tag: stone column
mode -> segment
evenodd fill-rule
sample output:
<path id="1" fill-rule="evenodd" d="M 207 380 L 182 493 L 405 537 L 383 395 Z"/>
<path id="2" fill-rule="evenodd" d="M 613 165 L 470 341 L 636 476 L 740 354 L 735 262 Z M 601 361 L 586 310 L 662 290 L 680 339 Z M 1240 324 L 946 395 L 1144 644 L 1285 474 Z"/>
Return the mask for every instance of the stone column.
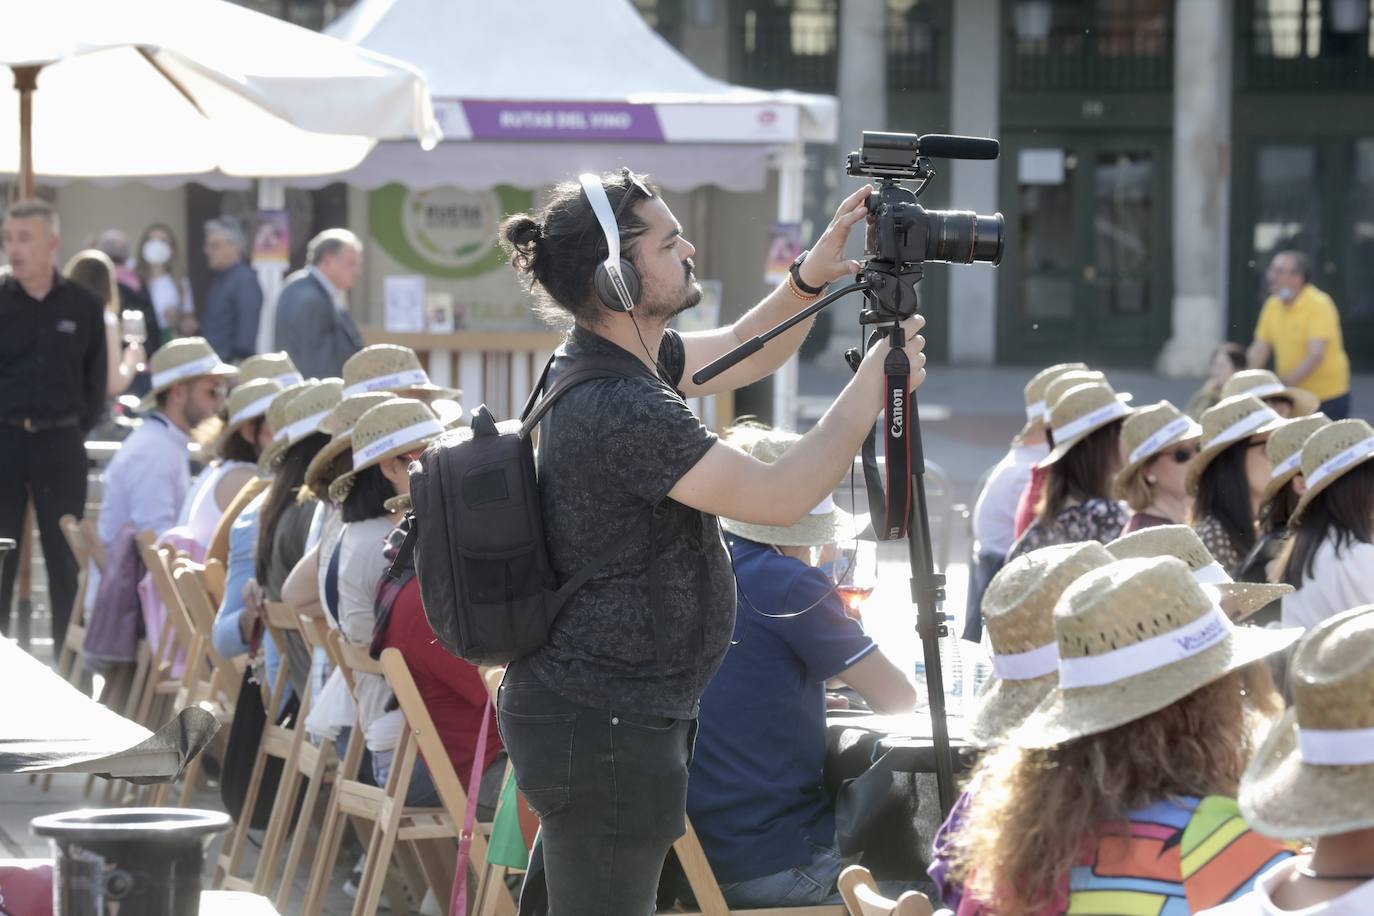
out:
<path id="1" fill-rule="evenodd" d="M 1000 133 L 1000 0 L 960 0 L 952 5 L 950 93 L 951 133 L 995 137 Z M 987 265 L 958 265 L 949 267 L 949 351 L 952 364 L 991 364 L 995 359 L 997 328 L 997 270 Z M 999 169 L 1015 168 L 1015 163 L 957 160 L 936 163 L 936 168 L 949 178 L 951 207 L 990 215 L 998 209 Z M 944 329 L 931 329 L 931 333 L 944 333 Z"/>
<path id="2" fill-rule="evenodd" d="M 1233 5 L 1231 0 L 1194 0 L 1176 5 L 1175 36 L 1172 241 L 1174 290 L 1172 309 L 1172 336 L 1158 358 L 1157 370 L 1172 377 L 1204 375 L 1211 352 L 1226 338 L 1231 112 L 1231 79 L 1233 52 Z"/>

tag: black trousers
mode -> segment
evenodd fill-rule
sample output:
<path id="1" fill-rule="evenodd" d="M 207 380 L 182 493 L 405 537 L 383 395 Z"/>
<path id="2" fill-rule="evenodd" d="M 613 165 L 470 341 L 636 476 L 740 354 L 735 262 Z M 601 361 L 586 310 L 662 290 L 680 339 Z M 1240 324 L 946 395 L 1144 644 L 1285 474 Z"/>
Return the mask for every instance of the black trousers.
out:
<path id="1" fill-rule="evenodd" d="M 28 432 L 15 426 L 0 426 L 0 538 L 21 539 L 25 506 L 32 493 L 48 580 L 54 657 L 60 652 L 76 593 L 78 568 L 59 525 L 62 515 L 83 516 L 87 490 L 87 461 L 82 431 L 74 428 Z M 0 635 L 9 633 L 13 587 L 18 570 L 19 552 L 16 548 L 5 556 L 0 583 Z"/>

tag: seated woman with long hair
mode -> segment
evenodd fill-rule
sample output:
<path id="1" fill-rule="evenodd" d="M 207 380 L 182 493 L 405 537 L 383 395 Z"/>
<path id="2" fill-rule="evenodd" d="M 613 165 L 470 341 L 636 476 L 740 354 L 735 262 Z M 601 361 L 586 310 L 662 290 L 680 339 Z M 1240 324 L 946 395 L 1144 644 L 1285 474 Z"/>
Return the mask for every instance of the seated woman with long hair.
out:
<path id="1" fill-rule="evenodd" d="M 107 255 L 97 249 L 88 249 L 79 252 L 68 261 L 63 270 L 65 278 L 95 295 L 103 305 L 107 354 L 107 395 L 112 398 L 125 394 L 147 356 L 141 343 L 122 344 L 122 336 L 119 291 L 115 273 L 115 266 Z"/>
<path id="2" fill-rule="evenodd" d="M 1362 420 L 1337 421 L 1315 432 L 1302 447 L 1302 479 L 1306 487 L 1293 513 L 1292 534 L 1282 565 L 1282 580 L 1297 590 L 1282 599 L 1281 618 L 1284 625 L 1311 628 L 1326 618 L 1355 606 L 1374 602 L 1374 502 L 1374 430 Z"/>
<path id="3" fill-rule="evenodd" d="M 1197 451 L 1197 441 L 1202 431 L 1195 421 L 1183 415 L 1171 404 L 1162 400 L 1158 404 L 1136 410 L 1122 425 L 1121 442 L 1124 465 L 1114 478 L 1113 494 L 1126 502 L 1132 512 L 1122 533 L 1128 534 L 1146 527 L 1182 523 L 1186 517 L 1188 502 L 1185 486 L 1186 468 Z"/>
<path id="4" fill-rule="evenodd" d="M 1202 419 L 1202 447 L 1188 467 L 1186 486 L 1194 498 L 1189 521 L 1209 550 L 1231 577 L 1236 577 L 1246 556 L 1256 544 L 1255 520 L 1260 498 L 1273 472 L 1265 450 L 1269 434 L 1283 424 L 1281 417 L 1252 395 L 1240 395 L 1222 401 L 1204 413 Z"/>
<path id="5" fill-rule="evenodd" d="M 1122 421 L 1131 411 L 1105 381 L 1094 381 L 1069 389 L 1051 409 L 1051 430 L 1055 447 L 1039 466 L 1050 469 L 1034 522 L 1010 549 L 1007 560 L 1042 547 L 1088 540 L 1105 543 L 1119 536 L 1128 518 L 1124 509 L 1111 495 L 1111 484 L 1122 463 L 1119 446 Z"/>
<path id="6" fill-rule="evenodd" d="M 1292 515 L 1300 498 L 1301 472 L 1300 464 L 1302 447 L 1311 435 L 1332 421 L 1324 415 L 1320 413 L 1289 420 L 1271 434 L 1265 450 L 1272 468 L 1271 476 L 1260 497 L 1258 507 L 1258 540 L 1243 562 L 1237 576 L 1241 581 L 1260 582 L 1277 581 L 1282 572 L 1279 560 L 1289 539 Z M 1272 619 L 1277 620 L 1278 608 L 1276 604 L 1272 610 Z"/>
<path id="7" fill-rule="evenodd" d="M 1231 900 L 1249 891 L 1254 876 L 1291 853 L 1285 846 L 1252 833 L 1241 818 L 1234 798 L 1259 725 L 1281 707 L 1258 662 L 1294 642 L 1298 632 L 1234 626 L 1184 562 L 1172 557 L 1122 559 L 1082 575 L 1062 594 L 1054 610 L 1059 686 L 1000 747 L 978 764 L 964 824 L 953 841 L 954 873 L 965 889 L 958 916 L 1082 913 L 1188 913 Z"/>

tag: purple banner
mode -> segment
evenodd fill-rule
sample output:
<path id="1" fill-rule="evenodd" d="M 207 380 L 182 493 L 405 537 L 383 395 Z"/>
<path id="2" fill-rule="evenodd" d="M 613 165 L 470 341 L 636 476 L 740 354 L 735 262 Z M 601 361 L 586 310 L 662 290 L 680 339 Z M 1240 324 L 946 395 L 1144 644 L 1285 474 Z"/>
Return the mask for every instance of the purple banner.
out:
<path id="1" fill-rule="evenodd" d="M 621 103 L 537 102 L 501 102 L 464 100 L 462 104 L 474 139 L 591 141 L 614 140 L 664 142 L 663 132 L 653 105 Z"/>

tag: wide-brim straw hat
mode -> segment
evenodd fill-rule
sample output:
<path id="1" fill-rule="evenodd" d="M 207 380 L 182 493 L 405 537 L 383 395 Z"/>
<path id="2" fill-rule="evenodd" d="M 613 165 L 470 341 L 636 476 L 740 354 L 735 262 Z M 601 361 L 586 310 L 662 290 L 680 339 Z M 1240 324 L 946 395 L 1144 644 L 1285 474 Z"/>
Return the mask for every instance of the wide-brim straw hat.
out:
<path id="1" fill-rule="evenodd" d="M 358 473 L 390 458 L 423 448 L 447 430 L 437 415 L 427 404 L 419 400 L 393 397 L 365 411 L 353 426 L 351 467 L 331 483 L 328 490 L 329 500 L 341 504 L 347 496 Z"/>
<path id="2" fill-rule="evenodd" d="M 229 394 L 226 405 L 226 421 L 213 446 L 215 454 L 222 454 L 229 441 L 245 425 L 266 415 L 271 403 L 283 390 L 283 386 L 273 379 L 259 378 L 238 384 Z"/>
<path id="3" fill-rule="evenodd" d="M 1334 422 L 1316 431 L 1306 440 L 1301 453 L 1301 469 L 1306 487 L 1295 508 L 1290 524 L 1297 524 L 1314 498 L 1339 478 L 1374 457 L 1374 429 L 1362 419 L 1348 419 Z"/>
<path id="4" fill-rule="evenodd" d="M 965 724 L 966 740 L 980 748 L 998 745 L 1054 690 L 1058 674 L 1058 651 L 1053 622 L 1053 608 L 1065 589 L 1081 576 L 1114 560 L 1102 545 L 1094 541 L 1040 548 L 1014 558 L 994 576 L 983 596 L 981 608 L 992 649 L 992 673 L 978 695 Z"/>
<path id="5" fill-rule="evenodd" d="M 1283 418 L 1253 395 L 1243 394 L 1224 399 L 1203 413 L 1201 418 L 1202 434 L 1200 451 L 1190 462 L 1185 479 L 1186 492 L 1191 495 L 1196 494 L 1201 475 L 1217 456 L 1232 445 L 1256 436 L 1266 436 L 1283 425 Z"/>
<path id="6" fill-rule="evenodd" d="M 1328 618 L 1312 629 L 1297 646 L 1290 661 L 1288 683 L 1294 702 L 1262 742 L 1242 778 L 1238 793 L 1241 812 L 1250 826 L 1262 834 L 1285 839 L 1308 839 L 1374 828 L 1374 705 L 1374 605 L 1363 605 Z"/>
<path id="7" fill-rule="evenodd" d="M 1125 462 L 1114 480 L 1114 494 L 1119 499 L 1124 498 L 1125 490 L 1134 475 L 1139 472 L 1149 460 L 1171 448 L 1201 437 L 1202 427 L 1167 401 L 1161 401 L 1156 404 L 1136 409 L 1122 424 L 1121 445 Z"/>
<path id="8" fill-rule="evenodd" d="M 376 344 L 364 348 L 351 356 L 342 367 L 344 396 L 380 391 L 402 396 L 411 396 L 427 399 L 439 398 L 457 401 L 461 398 L 461 390 L 433 384 L 414 350 L 405 346 L 390 344 Z"/>
<path id="9" fill-rule="evenodd" d="M 1301 631 L 1235 626 L 1210 593 L 1196 581 L 1186 563 L 1173 557 L 1121 559 L 1085 574 L 1067 588 L 1055 607 L 1054 620 L 1060 661 L 1058 687 L 1009 738 L 1010 743 L 1026 748 L 1048 748 L 1113 729 L 1156 713 L 1206 685 L 1289 646 L 1301 635 Z"/>
<path id="10" fill-rule="evenodd" d="M 1117 559 L 1168 556 L 1176 558 L 1186 563 L 1198 583 L 1215 591 L 1237 621 L 1243 620 L 1294 590 L 1293 586 L 1284 584 L 1236 582 L 1209 551 L 1195 530 L 1186 525 L 1160 525 L 1141 529 L 1118 538 L 1108 544 L 1106 549 Z"/>
<path id="11" fill-rule="evenodd" d="M 1015 438 L 1018 442 L 1044 428 L 1048 422 L 1050 406 L 1046 401 L 1046 392 L 1051 382 L 1065 373 L 1073 371 L 1084 371 L 1088 369 L 1086 364 L 1079 362 L 1057 364 L 1046 368 L 1035 374 L 1026 384 L 1023 390 L 1025 404 L 1026 422 Z"/>
<path id="12" fill-rule="evenodd" d="M 239 384 L 258 379 L 269 379 L 275 381 L 284 388 L 300 383 L 304 378 L 286 351 L 254 355 L 245 359 L 239 366 Z"/>
<path id="13" fill-rule="evenodd" d="M 286 452 L 294 445 L 319 431 L 320 424 L 341 399 L 342 384 L 339 379 L 309 380 L 301 385 L 287 388 L 269 408 L 268 416 L 274 437 L 273 442 L 264 450 L 259 459 L 260 470 L 265 473 L 274 472 L 281 464 Z"/>
<path id="14" fill-rule="evenodd" d="M 151 377 L 151 389 L 140 402 L 139 411 L 148 411 L 156 408 L 157 396 L 176 384 L 208 376 L 231 377 L 238 375 L 238 369 L 221 361 L 209 343 L 202 337 L 188 337 L 170 341 L 155 352 L 148 363 Z"/>
<path id="15" fill-rule="evenodd" d="M 1271 463 L 1271 476 L 1262 493 L 1259 503 L 1261 508 L 1272 502 L 1284 486 L 1301 471 L 1301 454 L 1303 446 L 1311 435 L 1332 422 L 1325 414 L 1317 413 L 1312 415 L 1293 418 L 1284 422 L 1282 426 L 1272 432 L 1266 446 L 1266 453 Z"/>
<path id="16" fill-rule="evenodd" d="M 869 521 L 868 516 L 852 514 L 835 505 L 832 497 L 828 496 L 792 526 L 773 526 L 749 523 L 721 516 L 721 525 L 728 533 L 757 543 L 796 547 L 819 546 L 852 540 L 864 533 Z M 770 464 L 775 462 L 801 438 L 797 435 L 764 427 L 738 427 L 731 431 L 727 441 L 759 460 Z"/>
<path id="17" fill-rule="evenodd" d="M 1038 464 L 1039 468 L 1046 468 L 1060 460 L 1074 447 L 1094 432 L 1110 424 L 1121 420 L 1130 415 L 1131 409 L 1105 380 L 1087 382 L 1068 389 L 1051 408 L 1050 428 L 1053 435 L 1054 449 Z"/>
<path id="18" fill-rule="evenodd" d="M 1316 413 L 1320 406 L 1320 399 L 1313 393 L 1304 389 L 1285 385 L 1273 371 L 1262 369 L 1251 369 L 1235 372 L 1222 386 L 1219 396 L 1223 399 L 1240 394 L 1249 394 L 1262 400 L 1270 398 L 1281 398 L 1289 400 L 1293 405 L 1293 416 L 1304 416 Z"/>

